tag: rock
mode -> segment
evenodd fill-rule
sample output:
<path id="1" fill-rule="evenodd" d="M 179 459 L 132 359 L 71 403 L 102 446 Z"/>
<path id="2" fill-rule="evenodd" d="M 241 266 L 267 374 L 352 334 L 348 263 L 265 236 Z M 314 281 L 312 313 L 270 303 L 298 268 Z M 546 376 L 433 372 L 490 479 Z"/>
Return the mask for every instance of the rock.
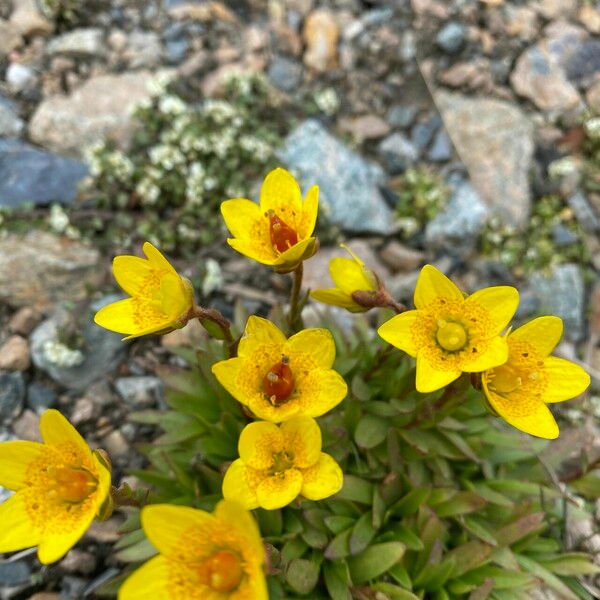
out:
<path id="1" fill-rule="evenodd" d="M 568 18 L 574 14 L 578 6 L 578 0 L 540 0 L 537 7 L 539 11 L 546 19 L 551 20 L 562 18 Z"/>
<path id="2" fill-rule="evenodd" d="M 549 314 L 561 317 L 564 322 L 565 337 L 572 342 L 577 342 L 581 340 L 584 334 L 585 288 L 580 266 L 576 264 L 564 264 L 556 267 L 549 276 L 539 273 L 534 273 L 531 278 L 531 286 L 539 299 L 540 307 L 540 314 Z"/>
<path id="3" fill-rule="evenodd" d="M 57 95 L 49 97 L 40 103 L 30 122 L 29 131 L 32 140 L 49 148 L 59 151 L 79 153 L 88 145 L 110 138 L 120 144 L 127 144 L 131 131 L 131 113 L 134 107 L 149 96 L 147 86 L 153 76 L 146 71 L 114 75 L 102 75 L 90 79 L 68 96 Z"/>
<path id="4" fill-rule="evenodd" d="M 401 173 L 418 161 L 419 157 L 419 153 L 413 144 L 406 136 L 397 132 L 392 134 L 381 142 L 378 147 L 378 152 L 380 157 L 389 173 L 394 174 Z"/>
<path id="5" fill-rule="evenodd" d="M 129 35 L 126 48 L 123 56 L 131 69 L 154 68 L 160 64 L 163 54 L 163 48 L 159 37 L 155 32 L 135 30 Z"/>
<path id="6" fill-rule="evenodd" d="M 86 396 L 79 399 L 75 402 L 75 405 L 71 414 L 71 422 L 75 425 L 90 421 L 97 417 L 99 411 L 91 398 Z"/>
<path id="7" fill-rule="evenodd" d="M 494 212 L 498 212 L 509 222 L 518 227 L 524 226 L 528 220 L 530 208 L 529 174 L 534 147 L 532 123 L 526 115 L 513 104 L 498 100 L 482 98 L 468 98 L 457 94 L 439 93 L 436 98 L 447 131 L 457 152 L 467 167 L 473 185 Z"/>
<path id="8" fill-rule="evenodd" d="M 419 152 L 421 152 L 428 146 L 436 132 L 442 126 L 442 120 L 439 115 L 435 114 L 429 116 L 426 120 L 420 121 L 414 126 L 411 132 L 411 140 L 412 142 Z"/>
<path id="9" fill-rule="evenodd" d="M 437 133 L 427 155 L 428 160 L 432 162 L 447 162 L 452 158 L 453 150 L 451 141 L 444 129 L 440 129 Z"/>
<path id="10" fill-rule="evenodd" d="M 16 104 L 7 98 L 0 95 L 0 137 L 20 137 L 24 128 L 24 122 L 19 117 L 17 113 L 17 108 Z"/>
<path id="11" fill-rule="evenodd" d="M 27 203 L 33 203 L 37 205 L 46 205 L 52 202 L 71 203 L 77 195 L 77 185 L 88 173 L 87 167 L 79 161 L 63 157 L 37 149 L 33 146 L 17 140 L 0 139 L 0 206 L 14 207 Z"/>
<path id="12" fill-rule="evenodd" d="M 15 418 L 19 416 L 23 410 L 25 397 L 25 381 L 22 374 L 18 372 L 6 373 L 8 372 L 0 372 L 0 423 L 6 425 L 11 424 Z"/>
<path id="13" fill-rule="evenodd" d="M 565 68 L 566 75 L 569 81 L 580 84 L 587 78 L 595 76 L 600 70 L 600 40 L 596 39 L 585 40 L 576 47 L 566 61 Z"/>
<path id="14" fill-rule="evenodd" d="M 388 124 L 393 128 L 407 128 L 414 122 L 419 110 L 416 105 L 394 105 L 389 110 L 386 117 Z"/>
<path id="15" fill-rule="evenodd" d="M 76 573 L 84 575 L 91 575 L 96 569 L 97 563 L 97 559 L 94 554 L 74 548 L 68 552 L 66 556 L 60 561 L 59 566 L 62 571 L 69 573 Z"/>
<path id="16" fill-rule="evenodd" d="M 565 63 L 586 35 L 580 28 L 562 23 L 562 26 L 545 30 L 549 34 L 535 45 L 528 48 L 520 56 L 510 77 L 510 81 L 513 88 L 519 95 L 527 97 L 541 110 L 563 112 L 567 111 L 576 107 L 580 104 L 581 100 L 578 90 L 569 80 L 565 69 Z"/>
<path id="17" fill-rule="evenodd" d="M 456 54 L 462 50 L 465 44 L 467 31 L 465 26 L 461 22 L 451 21 L 445 25 L 439 32 L 436 37 L 436 44 L 445 52 L 449 54 Z"/>
<path id="18" fill-rule="evenodd" d="M 564 247 L 572 245 L 578 243 L 580 240 L 578 235 L 577 235 L 570 229 L 561 223 L 558 223 L 553 226 L 552 231 L 552 237 L 555 244 L 560 247 Z"/>
<path id="19" fill-rule="evenodd" d="M 473 250 L 480 234 L 490 214 L 490 210 L 473 186 L 468 182 L 462 181 L 455 185 L 449 202 L 445 209 L 436 215 L 426 226 L 425 235 L 426 242 L 433 247 L 443 247 L 448 253 L 466 256 Z"/>
<path id="20" fill-rule="evenodd" d="M 161 344 L 165 347 L 171 349 L 188 346 L 189 347 L 195 347 L 202 340 L 206 338 L 206 331 L 197 319 L 194 319 L 189 321 L 183 328 L 175 330 L 165 335 L 161 336 Z"/>
<path id="21" fill-rule="evenodd" d="M 410 272 L 415 270 L 422 265 L 426 257 L 424 253 L 403 245 L 396 240 L 391 240 L 380 252 L 379 254 L 384 263 L 394 272 Z"/>
<path id="22" fill-rule="evenodd" d="M 388 290 L 394 299 L 403 302 L 408 306 L 412 305 L 415 287 L 421 270 L 417 270 L 412 272 L 406 273 L 401 272 L 394 275 L 386 280 L 386 283 Z"/>
<path id="23" fill-rule="evenodd" d="M 20 33 L 26 37 L 30 37 L 34 35 L 47 35 L 53 31 L 53 24 L 40 13 L 36 0 L 19 0 L 13 3 L 13 11 L 10 17 L 10 22 Z"/>
<path id="24" fill-rule="evenodd" d="M 123 400 L 133 408 L 145 408 L 158 405 L 163 400 L 164 392 L 164 385 L 161 379 L 151 376 L 132 376 L 130 377 L 122 377 L 115 380 L 115 388 Z"/>
<path id="25" fill-rule="evenodd" d="M 350 133 L 354 140 L 359 144 L 366 140 L 378 139 L 388 134 L 390 130 L 389 125 L 382 119 L 376 115 L 372 114 L 367 114 L 356 117 L 341 119 L 339 126 L 341 130 Z"/>
<path id="26" fill-rule="evenodd" d="M 26 336 L 28 336 L 34 328 L 39 322 L 40 316 L 38 312 L 29 307 L 24 307 L 16 312 L 10 319 L 8 323 L 8 330 L 12 333 L 20 334 Z"/>
<path id="27" fill-rule="evenodd" d="M 78 57 L 102 57 L 105 53 L 105 47 L 102 29 L 96 28 L 83 28 L 72 30 L 54 38 L 49 42 L 46 48 L 47 55 L 55 55 L 59 54 Z"/>
<path id="28" fill-rule="evenodd" d="M 586 95 L 586 99 L 589 106 L 592 111 L 596 114 L 600 114 L 600 79 L 596 83 L 592 84 L 588 90 Z"/>
<path id="29" fill-rule="evenodd" d="M 29 385 L 27 391 L 27 406 L 36 413 L 41 415 L 46 410 L 55 406 L 58 399 L 54 390 L 39 383 L 34 382 Z"/>
<path id="30" fill-rule="evenodd" d="M 41 323 L 34 331 L 30 339 L 32 360 L 35 366 L 49 375 L 54 381 L 67 388 L 79 391 L 86 389 L 89 385 L 115 369 L 122 360 L 126 346 L 122 341 L 122 336 L 106 330 L 94 324 L 91 319 L 84 324 L 82 334 L 85 344 L 76 356 L 77 350 L 73 351 L 61 344 L 58 336 L 68 316 L 63 313 Z M 91 306 L 93 312 L 116 298 L 111 296 L 105 298 Z"/>
<path id="31" fill-rule="evenodd" d="M 539 32 L 538 16 L 535 10 L 528 6 L 515 6 L 511 4 L 507 4 L 504 9 L 505 19 L 505 30 L 508 36 L 513 37 L 519 37 L 521 40 L 528 41 L 535 39 Z"/>
<path id="32" fill-rule="evenodd" d="M 32 575 L 31 568 L 25 560 L 5 560 L 0 562 L 0 588 L 17 586 L 29 583 Z"/>
<path id="33" fill-rule="evenodd" d="M 102 439 L 101 447 L 106 450 L 109 455 L 113 458 L 125 457 L 129 451 L 129 445 L 122 433 L 118 430 L 114 430 Z"/>
<path id="34" fill-rule="evenodd" d="M 329 211 L 328 215 L 331 222 L 349 231 L 372 232 L 385 235 L 393 230 L 393 220 L 391 212 L 380 193 L 378 186 L 383 183 L 385 176 L 381 167 L 365 160 L 334 137 L 316 120 L 308 119 L 295 128 L 287 137 L 281 150 L 278 155 L 282 163 L 298 174 L 304 185 L 318 184 L 320 188 L 320 203 Z"/>
<path id="35" fill-rule="evenodd" d="M 277 55 L 271 60 L 268 71 L 268 76 L 275 86 L 286 92 L 291 92 L 295 90 L 302 81 L 302 65 L 296 61 L 282 56 Z"/>
<path id="36" fill-rule="evenodd" d="M 14 62 L 8 66 L 6 73 L 6 80 L 9 90 L 14 93 L 19 93 L 35 86 L 37 81 L 37 77 L 34 71 L 27 65 Z"/>
<path id="37" fill-rule="evenodd" d="M 21 36 L 15 25 L 0 18 L 0 58 L 8 55 L 22 44 L 22 40 Z"/>
<path id="38" fill-rule="evenodd" d="M 470 85 L 476 78 L 480 76 L 482 70 L 480 65 L 475 61 L 459 62 L 452 65 L 449 69 L 442 71 L 438 74 L 438 80 L 444 85 L 449 87 L 458 88 L 466 85 Z"/>
<path id="39" fill-rule="evenodd" d="M 31 410 L 27 409 L 23 411 L 20 417 L 17 418 L 12 425 L 13 430 L 18 439 L 30 441 L 42 442 L 39 426 L 40 420 L 39 416 Z"/>
<path id="40" fill-rule="evenodd" d="M 25 371 L 30 367 L 29 349 L 29 345 L 26 339 L 18 335 L 11 335 L 0 348 L 0 370 L 19 371 Z"/>
<path id="41" fill-rule="evenodd" d="M 581 6 L 578 15 L 578 21 L 590 32 L 597 35 L 600 34 L 600 9 L 586 3 Z"/>
<path id="42" fill-rule="evenodd" d="M 0 299 L 12 306 L 27 306 L 42 310 L 50 308 L 54 303 L 65 300 L 74 301 L 85 296 L 88 285 L 98 285 L 102 279 L 102 271 L 98 268 L 99 258 L 98 251 L 79 241 L 74 241 L 45 232 L 33 230 L 23 235 L 11 233 L 0 238 Z"/>
<path id="43" fill-rule="evenodd" d="M 584 231 L 591 233 L 600 232 L 600 218 L 593 209 L 585 195 L 580 190 L 567 199 L 567 203 L 571 208 L 579 224 Z"/>
<path id="44" fill-rule="evenodd" d="M 303 31 L 303 37 L 306 45 L 306 49 L 303 58 L 305 64 L 316 71 L 323 72 L 336 66 L 337 58 L 337 46 L 339 35 L 339 29 L 332 12 L 327 9 L 318 9 L 311 12 L 306 19 Z"/>
<path id="45" fill-rule="evenodd" d="M 121 539 L 120 529 L 123 524 L 124 520 L 118 513 L 112 516 L 108 519 L 104 521 L 93 521 L 86 533 L 85 537 L 99 543 L 113 543 Z"/>

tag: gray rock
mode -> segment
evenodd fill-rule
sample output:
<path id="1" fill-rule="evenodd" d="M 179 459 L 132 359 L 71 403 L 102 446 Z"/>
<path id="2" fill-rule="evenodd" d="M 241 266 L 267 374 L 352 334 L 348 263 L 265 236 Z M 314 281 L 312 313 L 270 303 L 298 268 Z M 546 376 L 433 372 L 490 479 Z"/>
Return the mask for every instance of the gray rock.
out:
<path id="1" fill-rule="evenodd" d="M 567 77 L 571 82 L 580 83 L 584 80 L 597 74 L 600 70 L 600 40 L 595 39 L 591 40 L 586 40 L 579 44 L 574 52 L 567 58 L 565 68 Z"/>
<path id="2" fill-rule="evenodd" d="M 478 98 L 468 98 L 457 94 L 439 93 L 436 98 L 447 131 L 458 154 L 467 167 L 472 183 L 493 211 L 499 213 L 507 221 L 517 227 L 524 226 L 528 221 L 530 209 L 529 171 L 531 167 L 534 146 L 533 135 L 533 126 L 529 118 L 514 104 L 492 99 Z"/>
<path id="3" fill-rule="evenodd" d="M 32 68 L 24 64 L 13 62 L 8 67 L 6 71 L 6 81 L 11 92 L 18 93 L 30 88 L 34 87 L 37 81 L 37 77 Z"/>
<path id="4" fill-rule="evenodd" d="M 17 28 L 12 24 L 0 18 L 0 58 L 8 55 L 22 43 L 22 38 Z"/>
<path id="5" fill-rule="evenodd" d="M 554 242 L 557 246 L 562 247 L 573 245 L 579 241 L 579 237 L 570 229 L 561 223 L 558 223 L 552 227 L 552 237 Z"/>
<path id="6" fill-rule="evenodd" d="M 30 566 L 25 560 L 10 561 L 0 561 L 0 587 L 4 586 L 9 587 L 18 586 L 24 584 L 29 583 L 32 574 Z"/>
<path id="7" fill-rule="evenodd" d="M 179 39 L 167 40 L 165 43 L 166 58 L 169 63 L 175 65 L 181 63 L 185 58 L 190 47 L 190 43 L 186 38 Z"/>
<path id="8" fill-rule="evenodd" d="M 302 65 L 298 62 L 288 58 L 280 56 L 275 56 L 270 63 L 268 71 L 268 76 L 275 86 L 286 92 L 291 92 L 295 90 L 302 81 Z"/>
<path id="9" fill-rule="evenodd" d="M 54 381 L 67 388 L 78 391 L 83 391 L 91 384 L 105 376 L 116 368 L 123 358 L 125 352 L 126 344 L 122 342 L 122 335 L 108 331 L 98 326 L 90 319 L 83 327 L 82 335 L 85 343 L 81 362 L 72 366 L 64 366 L 56 362 L 55 354 L 48 351 L 49 347 L 56 342 L 67 315 L 63 313 L 49 319 L 40 324 L 34 331 L 30 339 L 32 360 L 35 366 L 49 375 Z M 118 299 L 116 296 L 109 296 L 96 303 L 91 307 L 94 312 L 103 306 Z"/>
<path id="10" fill-rule="evenodd" d="M 396 132 L 384 139 L 378 146 L 378 152 L 388 171 L 392 174 L 396 174 L 401 173 L 418 161 L 419 153 L 417 149 L 407 137 L 400 133 Z"/>
<path id="11" fill-rule="evenodd" d="M 590 204 L 587 198 L 581 191 L 577 191 L 576 193 L 570 196 L 567 200 L 568 205 L 571 207 L 576 218 L 583 230 L 589 233 L 594 233 L 600 231 L 600 219 Z"/>
<path id="12" fill-rule="evenodd" d="M 150 68 L 154 68 L 160 64 L 163 54 L 163 48 L 159 37 L 155 32 L 149 31 L 142 31 L 136 30 L 129 35 L 127 48 L 123 56 L 131 69 Z"/>
<path id="13" fill-rule="evenodd" d="M 39 414 L 50 408 L 54 407 L 57 401 L 57 396 L 54 390 L 44 385 L 34 382 L 29 385 L 27 391 L 27 406 L 33 411 Z"/>
<path id="14" fill-rule="evenodd" d="M 19 117 L 17 113 L 17 106 L 13 101 L 0 95 L 0 137 L 20 137 L 21 134 L 24 128 L 24 122 Z"/>
<path id="15" fill-rule="evenodd" d="M 436 37 L 436 43 L 443 51 L 449 54 L 456 54 L 462 50 L 465 44 L 466 38 L 466 27 L 461 23 L 453 21 L 448 23 L 441 29 Z"/>
<path id="16" fill-rule="evenodd" d="M 564 322 L 565 337 L 569 340 L 575 342 L 579 341 L 583 338 L 584 328 L 585 289 L 582 272 L 580 266 L 576 264 L 566 264 L 555 267 L 551 275 L 547 276 L 536 272 L 531 278 L 531 286 L 539 301 L 541 314 L 549 314 L 561 317 Z"/>
<path id="17" fill-rule="evenodd" d="M 23 375 L 19 372 L 0 372 L 0 423 L 6 425 L 11 424 L 13 420 L 19 416 L 23 410 L 25 397 L 25 381 Z"/>
<path id="18" fill-rule="evenodd" d="M 317 120 L 309 119 L 302 123 L 287 136 L 283 147 L 278 156 L 280 160 L 299 176 L 301 181 L 305 186 L 315 184 L 319 185 L 321 202 L 329 211 L 329 217 L 332 223 L 352 232 L 374 232 L 388 235 L 393 229 L 393 220 L 391 212 L 381 195 L 378 186 L 384 182 L 386 176 L 380 166 L 365 160 L 332 135 Z"/>
<path id="19" fill-rule="evenodd" d="M 436 132 L 442 124 L 442 120 L 438 114 L 431 115 L 427 120 L 418 122 L 413 128 L 411 134 L 411 140 L 420 153 L 428 146 Z"/>
<path id="20" fill-rule="evenodd" d="M 36 205 L 46 205 L 53 202 L 71 203 L 77 195 L 77 185 L 88 173 L 87 167 L 79 161 L 57 155 L 38 149 L 31 145 L 17 140 L 0 139 L 0 206 L 16 207 L 26 203 L 32 203 Z"/>
<path id="21" fill-rule="evenodd" d="M 437 133 L 427 155 L 428 160 L 432 162 L 447 162 L 452 158 L 453 152 L 452 143 L 445 130 L 440 128 Z"/>
<path id="22" fill-rule="evenodd" d="M 425 232 L 426 241 L 433 247 L 443 247 L 448 253 L 464 256 L 472 251 L 483 228 L 490 214 L 489 208 L 472 185 L 468 182 L 463 181 L 455 185 L 449 202 L 446 208 L 427 224 Z"/>
<path id="23" fill-rule="evenodd" d="M 134 408 L 141 408 L 159 405 L 163 399 L 164 393 L 164 384 L 160 378 L 151 376 L 133 376 L 129 377 L 122 377 L 115 380 L 115 387 L 121 398 L 128 404 Z"/>
<path id="24" fill-rule="evenodd" d="M 55 55 L 59 54 L 73 56 L 90 57 L 103 56 L 105 53 L 105 47 L 102 29 L 96 28 L 82 28 L 70 31 L 54 38 L 49 42 L 46 48 L 46 52 L 50 55 Z"/>
<path id="25" fill-rule="evenodd" d="M 386 117 L 388 124 L 393 128 L 406 128 L 413 124 L 419 110 L 417 105 L 394 105 L 389 110 Z"/>

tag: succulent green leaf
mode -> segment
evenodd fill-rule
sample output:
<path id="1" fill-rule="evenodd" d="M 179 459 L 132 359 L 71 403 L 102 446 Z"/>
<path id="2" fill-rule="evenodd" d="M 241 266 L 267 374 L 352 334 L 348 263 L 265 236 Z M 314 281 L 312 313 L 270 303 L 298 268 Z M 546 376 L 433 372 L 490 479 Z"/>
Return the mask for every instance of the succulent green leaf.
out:
<path id="1" fill-rule="evenodd" d="M 348 558 L 348 566 L 353 583 L 357 585 L 364 583 L 377 577 L 383 574 L 401 559 L 405 551 L 405 545 L 399 542 L 389 542 L 385 543 L 372 545 L 359 555 Z"/>

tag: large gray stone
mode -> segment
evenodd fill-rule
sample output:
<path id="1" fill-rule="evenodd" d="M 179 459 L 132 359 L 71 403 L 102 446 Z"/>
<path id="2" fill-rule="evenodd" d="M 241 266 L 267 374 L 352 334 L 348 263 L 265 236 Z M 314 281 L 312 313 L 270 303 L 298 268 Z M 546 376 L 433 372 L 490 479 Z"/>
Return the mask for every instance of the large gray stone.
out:
<path id="1" fill-rule="evenodd" d="M 14 25 L 0 18 L 0 58 L 7 55 L 18 47 L 23 42 L 19 31 Z"/>
<path id="2" fill-rule="evenodd" d="M 82 163 L 76 160 L 56 155 L 39 149 L 26 143 L 16 140 L 0 139 L 0 206 L 14 207 L 27 203 L 32 203 L 38 205 L 46 205 L 52 202 L 70 203 L 75 199 L 77 192 L 77 185 L 88 173 L 87 167 Z"/>
<path id="3" fill-rule="evenodd" d="M 458 94 L 439 92 L 435 98 L 443 119 L 446 130 L 452 141 L 457 152 L 467 167 L 473 185 L 492 210 L 498 213 L 508 222 L 518 227 L 524 226 L 527 222 L 530 210 L 529 174 L 534 147 L 533 136 L 533 125 L 527 116 L 515 105 L 499 100 L 480 98 L 468 98 Z"/>
<path id="4" fill-rule="evenodd" d="M 19 137 L 23 131 L 24 123 L 18 116 L 16 104 L 11 100 L 0 95 L 0 137 Z"/>
<path id="5" fill-rule="evenodd" d="M 33 141 L 56 151 L 79 154 L 89 145 L 109 138 L 123 144 L 128 142 L 131 131 L 131 112 L 136 105 L 149 96 L 147 85 L 153 75 L 146 71 L 111 75 L 102 75 L 88 80 L 69 96 L 57 95 L 48 97 L 39 105 L 30 122 L 29 133 Z"/>
<path id="6" fill-rule="evenodd" d="M 381 196 L 378 186 L 384 182 L 386 176 L 379 165 L 365 160 L 332 135 L 316 120 L 310 119 L 303 122 L 289 134 L 279 155 L 280 160 L 298 175 L 303 186 L 317 184 L 320 188 L 320 202 L 327 207 L 330 221 L 350 232 L 373 232 L 387 234 L 393 230 L 393 220 L 391 212 Z"/>
<path id="7" fill-rule="evenodd" d="M 89 57 L 103 56 L 106 50 L 103 38 L 103 31 L 99 28 L 80 28 L 65 33 L 51 40 L 47 45 L 46 52 L 51 55 L 61 54 L 63 55 Z"/>
<path id="8" fill-rule="evenodd" d="M 540 313 L 560 316 L 564 322 L 565 337 L 571 341 L 576 342 L 583 338 L 584 330 L 585 289 L 582 272 L 580 266 L 576 264 L 565 264 L 555 267 L 551 275 L 545 275 L 541 273 L 535 273 L 531 278 L 531 286 L 539 301 Z"/>

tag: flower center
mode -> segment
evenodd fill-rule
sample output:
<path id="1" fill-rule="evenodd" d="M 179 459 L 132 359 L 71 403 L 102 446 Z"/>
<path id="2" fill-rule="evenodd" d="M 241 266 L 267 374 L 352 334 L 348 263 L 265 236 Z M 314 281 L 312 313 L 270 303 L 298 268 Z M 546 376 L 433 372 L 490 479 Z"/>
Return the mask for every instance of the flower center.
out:
<path id="1" fill-rule="evenodd" d="M 97 480 L 87 469 L 70 466 L 63 466 L 57 467 L 51 466 L 46 470 L 51 480 L 49 488 L 49 496 L 54 497 L 65 503 L 77 504 L 82 502 L 97 489 Z"/>
<path id="2" fill-rule="evenodd" d="M 516 391 L 522 384 L 522 378 L 518 373 L 518 372 L 508 365 L 503 365 L 493 370 L 493 378 L 491 382 L 491 387 L 497 392 L 501 394 L 506 394 Z"/>
<path id="3" fill-rule="evenodd" d="M 436 339 L 439 345 L 445 350 L 452 352 L 464 348 L 467 343 L 468 338 L 466 330 L 461 324 L 454 322 L 448 322 L 442 319 L 438 320 L 438 328 L 436 334 Z"/>
<path id="4" fill-rule="evenodd" d="M 227 593 L 232 591 L 238 587 L 241 581 L 243 574 L 242 564 L 238 555 L 229 551 L 222 550 L 217 552 L 202 562 L 199 567 L 200 578 L 203 583 L 215 591 Z"/>
<path id="5" fill-rule="evenodd" d="M 267 214 L 270 222 L 270 238 L 273 249 L 280 253 L 283 253 L 291 247 L 298 243 L 298 237 L 297 232 L 276 215 L 274 211 L 270 210 Z"/>
<path id="6" fill-rule="evenodd" d="M 294 462 L 293 457 L 289 452 L 283 451 L 284 452 L 279 452 L 272 455 L 273 464 L 270 470 L 273 474 L 277 474 L 282 473 L 290 469 L 294 466 Z"/>
<path id="7" fill-rule="evenodd" d="M 270 368 L 263 380 L 263 389 L 271 403 L 275 406 L 282 404 L 287 400 L 293 391 L 295 382 L 291 368 L 289 366 L 289 357 L 284 355 L 281 360 Z"/>

